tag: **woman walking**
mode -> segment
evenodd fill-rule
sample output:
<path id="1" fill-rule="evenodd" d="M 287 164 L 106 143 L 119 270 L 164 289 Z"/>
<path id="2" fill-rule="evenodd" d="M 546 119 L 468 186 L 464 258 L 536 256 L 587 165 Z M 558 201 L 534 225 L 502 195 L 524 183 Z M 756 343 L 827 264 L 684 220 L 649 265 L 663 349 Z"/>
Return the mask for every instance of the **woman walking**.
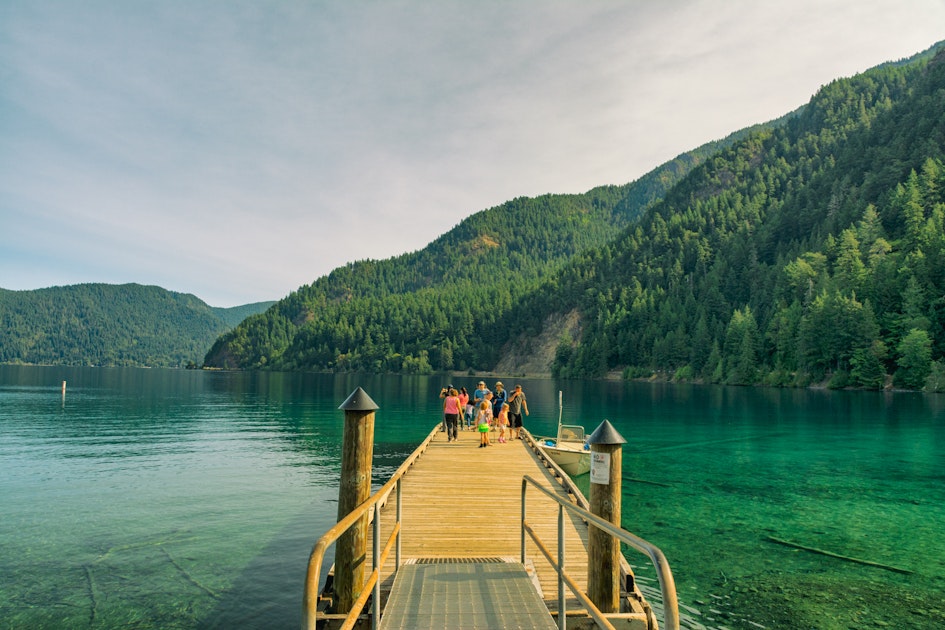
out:
<path id="1" fill-rule="evenodd" d="M 454 441 L 458 438 L 457 427 L 462 408 L 457 390 L 453 387 L 448 393 L 444 400 L 444 418 L 446 427 L 448 442 Z"/>

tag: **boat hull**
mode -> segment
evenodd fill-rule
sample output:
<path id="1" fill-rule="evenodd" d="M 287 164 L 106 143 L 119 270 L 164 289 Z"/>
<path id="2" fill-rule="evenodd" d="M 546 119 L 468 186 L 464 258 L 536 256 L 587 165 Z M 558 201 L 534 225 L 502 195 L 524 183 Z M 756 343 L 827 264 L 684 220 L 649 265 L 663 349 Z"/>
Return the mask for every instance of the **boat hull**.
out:
<path id="1" fill-rule="evenodd" d="M 542 447 L 551 459 L 571 477 L 579 476 L 587 473 L 590 469 L 590 452 L 578 447 L 570 448 L 566 445 L 553 445 L 543 444 Z"/>

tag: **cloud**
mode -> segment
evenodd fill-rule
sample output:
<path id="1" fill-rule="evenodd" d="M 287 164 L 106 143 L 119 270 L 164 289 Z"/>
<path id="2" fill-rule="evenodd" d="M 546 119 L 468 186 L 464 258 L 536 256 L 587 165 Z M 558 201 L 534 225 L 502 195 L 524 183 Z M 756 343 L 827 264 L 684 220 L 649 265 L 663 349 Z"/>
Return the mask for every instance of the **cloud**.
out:
<path id="1" fill-rule="evenodd" d="M 277 298 L 351 260 L 385 257 L 418 249 L 472 213 L 518 196 L 585 191 L 593 186 L 630 181 L 677 154 L 745 126 L 775 118 L 804 103 L 822 83 L 931 46 L 945 24 L 945 7 L 939 2 L 796 1 L 791 3 L 695 0 L 663 2 L 314 2 L 291 0 L 270 3 L 238 2 L 72 3 L 40 0 L 2 5 L 0 17 L 0 287 L 24 288 L 89 281 L 154 283 L 223 305 Z"/>

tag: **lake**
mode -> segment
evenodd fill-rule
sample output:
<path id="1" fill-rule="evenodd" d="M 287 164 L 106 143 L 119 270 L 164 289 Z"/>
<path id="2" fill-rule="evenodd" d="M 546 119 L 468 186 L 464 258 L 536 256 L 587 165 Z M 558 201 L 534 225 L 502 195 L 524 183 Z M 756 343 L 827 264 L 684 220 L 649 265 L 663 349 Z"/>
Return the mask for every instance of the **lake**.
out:
<path id="1" fill-rule="evenodd" d="M 378 404 L 373 482 L 381 484 L 438 421 L 443 378 L 44 367 L 0 366 L 0 628 L 298 628 L 305 566 L 313 542 L 335 522 L 343 417 L 337 407 L 360 385 Z M 523 383 L 532 413 L 525 423 L 535 434 L 551 434 L 557 421 L 557 391 L 564 391 L 564 422 L 584 424 L 589 432 L 607 417 L 624 437 L 623 526 L 661 547 L 673 568 L 687 628 L 939 628 L 945 621 L 945 396 L 910 393 L 840 392 L 613 382 L 503 379 L 505 384 Z M 644 586 L 655 583 L 645 558 L 627 552 Z M 472 389 L 477 377 L 454 380 Z"/>

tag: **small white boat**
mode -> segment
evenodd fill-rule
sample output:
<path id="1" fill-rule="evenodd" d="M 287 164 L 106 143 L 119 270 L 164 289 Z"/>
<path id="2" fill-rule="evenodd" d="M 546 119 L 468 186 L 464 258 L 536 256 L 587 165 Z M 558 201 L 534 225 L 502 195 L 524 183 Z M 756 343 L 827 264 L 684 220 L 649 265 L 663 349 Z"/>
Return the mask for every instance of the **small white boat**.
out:
<path id="1" fill-rule="evenodd" d="M 565 425 L 561 423 L 562 405 L 562 393 L 559 391 L 559 419 L 556 437 L 536 437 L 538 444 L 559 467 L 572 477 L 579 476 L 587 473 L 590 469 L 590 451 L 586 441 L 584 427 L 577 425 Z"/>

